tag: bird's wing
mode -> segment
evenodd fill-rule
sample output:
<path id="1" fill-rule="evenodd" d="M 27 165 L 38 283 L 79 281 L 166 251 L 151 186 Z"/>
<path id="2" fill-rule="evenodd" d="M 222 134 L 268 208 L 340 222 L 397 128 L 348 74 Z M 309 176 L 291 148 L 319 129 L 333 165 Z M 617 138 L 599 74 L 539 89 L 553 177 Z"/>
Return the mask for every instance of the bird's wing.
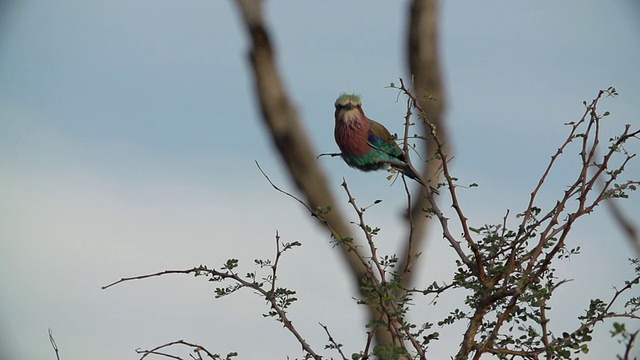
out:
<path id="1" fill-rule="evenodd" d="M 369 125 L 368 142 L 371 147 L 379 150 L 391 156 L 396 158 L 401 161 L 404 161 L 404 156 L 401 150 L 398 146 L 395 141 L 395 137 L 381 124 L 372 120 L 369 120 Z"/>

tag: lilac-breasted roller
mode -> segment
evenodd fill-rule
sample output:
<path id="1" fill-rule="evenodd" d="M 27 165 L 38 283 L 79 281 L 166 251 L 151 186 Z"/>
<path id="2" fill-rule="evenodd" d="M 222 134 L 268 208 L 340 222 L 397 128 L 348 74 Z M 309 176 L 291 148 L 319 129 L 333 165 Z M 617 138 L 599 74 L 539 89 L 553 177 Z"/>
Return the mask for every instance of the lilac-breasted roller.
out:
<path id="1" fill-rule="evenodd" d="M 369 171 L 383 169 L 388 170 L 392 168 L 415 180 L 424 185 L 421 179 L 406 163 L 404 154 L 395 141 L 395 137 L 381 124 L 366 117 L 362 108 L 360 96 L 353 94 L 342 93 L 335 102 L 335 127 L 334 134 L 336 142 L 341 151 L 341 157 L 349 166 L 364 171 Z"/>

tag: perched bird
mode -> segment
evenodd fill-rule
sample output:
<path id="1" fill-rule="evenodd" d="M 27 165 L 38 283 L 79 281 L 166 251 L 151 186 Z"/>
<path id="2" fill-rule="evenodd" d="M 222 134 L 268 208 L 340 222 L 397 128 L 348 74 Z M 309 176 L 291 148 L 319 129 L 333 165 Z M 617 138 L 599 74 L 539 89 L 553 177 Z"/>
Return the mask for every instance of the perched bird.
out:
<path id="1" fill-rule="evenodd" d="M 407 165 L 404 154 L 395 141 L 395 137 L 381 124 L 366 117 L 362 108 L 360 95 L 342 93 L 335 102 L 335 127 L 334 134 L 336 142 L 340 149 L 342 159 L 351 167 L 364 171 L 368 171 L 384 169 L 388 170 L 392 168 L 417 181 L 424 186 L 423 180 Z"/>

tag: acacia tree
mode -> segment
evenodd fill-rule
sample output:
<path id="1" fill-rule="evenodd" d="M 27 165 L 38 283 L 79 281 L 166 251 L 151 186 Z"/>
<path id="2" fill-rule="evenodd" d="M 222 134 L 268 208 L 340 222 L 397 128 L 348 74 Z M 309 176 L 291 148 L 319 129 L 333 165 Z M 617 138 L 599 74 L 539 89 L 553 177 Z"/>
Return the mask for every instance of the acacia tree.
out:
<path id="1" fill-rule="evenodd" d="M 217 297 L 226 296 L 242 289 L 250 289 L 266 299 L 270 309 L 263 315 L 276 318 L 300 342 L 306 357 L 317 359 L 335 355 L 342 359 L 370 359 L 427 358 L 430 344 L 441 336 L 433 327 L 465 322 L 466 329 L 458 340 L 460 344 L 450 355 L 457 359 L 479 359 L 484 353 L 507 359 L 569 359 L 588 351 L 594 326 L 606 319 L 616 319 L 612 333 L 624 342 L 621 358 L 629 359 L 638 331 L 630 331 L 622 320 L 640 320 L 640 297 L 629 296 L 629 290 L 640 281 L 640 262 L 632 260 L 637 276 L 619 285 L 608 300 L 592 299 L 577 327 L 569 329 L 550 329 L 547 304 L 556 289 L 567 281 L 556 275 L 554 263 L 579 252 L 579 246 L 568 239 L 574 223 L 610 198 L 625 198 L 639 185 L 638 181 L 624 177 L 624 171 L 635 155 L 626 150 L 625 145 L 640 134 L 628 125 L 607 142 L 601 139 L 601 119 L 609 114 L 597 111 L 602 97 L 618 95 L 614 88 L 599 91 L 579 118 L 568 124 L 568 135 L 553 155 L 526 204 L 512 216 L 509 212 L 498 222 L 477 228 L 471 226 L 458 195 L 459 184 L 450 169 L 451 156 L 444 120 L 445 97 L 439 68 L 437 45 L 437 0 L 414 0 L 409 9 L 407 57 L 413 81 L 391 84 L 407 101 L 404 136 L 400 140 L 407 159 L 412 151 L 417 151 L 425 161 L 422 177 L 428 185 L 412 193 L 404 183 L 407 200 L 405 246 L 401 254 L 379 254 L 375 243 L 379 229 L 366 223 L 365 208 L 358 204 L 346 181 L 340 185 L 356 217 L 357 233 L 336 204 L 336 198 L 319 165 L 278 72 L 269 30 L 262 12 L 262 2 L 254 0 L 236 0 L 251 43 L 249 57 L 254 78 L 256 97 L 273 142 L 298 190 L 299 195 L 290 194 L 265 176 L 275 189 L 300 203 L 329 233 L 328 241 L 334 244 L 349 266 L 354 283 L 360 294 L 358 301 L 368 312 L 367 339 L 355 352 L 345 353 L 341 340 L 332 338 L 329 328 L 323 326 L 328 338 L 324 351 L 336 351 L 332 355 L 322 354 L 317 345 L 308 343 L 289 318 L 286 310 L 296 301 L 295 292 L 278 283 L 278 264 L 284 253 L 300 245 L 296 242 L 285 242 L 276 234 L 276 258 L 254 260 L 259 270 L 240 272 L 239 260 L 232 258 L 218 268 L 203 266 L 124 278 L 103 288 L 127 281 L 177 273 L 203 276 L 221 285 L 216 288 Z M 448 282 L 419 288 L 414 286 L 412 267 L 418 262 L 426 227 L 430 224 L 437 226 L 457 257 L 457 269 Z M 456 310 L 444 318 L 421 324 L 412 324 L 407 317 L 416 296 L 436 297 L 453 289 L 463 290 L 465 294 Z M 538 200 L 540 190 L 563 154 L 577 150 L 580 157 L 579 169 L 553 207 L 543 209 Z M 167 348 L 182 345 L 193 349 L 192 358 L 222 358 L 201 345 L 180 340 L 140 351 L 142 358 L 152 355 L 181 358 L 165 352 Z M 460 237 L 451 233 L 452 223 L 462 229 Z M 440 203 L 451 205 L 451 211 L 441 207 Z M 622 309 L 613 306 L 624 301 Z"/>

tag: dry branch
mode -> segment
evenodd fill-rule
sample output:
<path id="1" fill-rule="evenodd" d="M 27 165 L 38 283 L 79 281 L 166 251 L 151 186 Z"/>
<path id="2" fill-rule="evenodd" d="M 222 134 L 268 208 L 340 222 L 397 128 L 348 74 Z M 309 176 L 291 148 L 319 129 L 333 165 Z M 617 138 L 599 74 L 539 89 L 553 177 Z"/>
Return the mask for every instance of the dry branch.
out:
<path id="1" fill-rule="evenodd" d="M 296 111 L 288 95 L 276 65 L 275 54 L 271 41 L 269 30 L 262 13 L 262 1 L 254 0 L 237 0 L 236 3 L 242 15 L 244 25 L 251 41 L 249 56 L 254 77 L 255 92 L 262 114 L 262 118 L 269 131 L 273 142 L 289 171 L 291 178 L 302 193 L 306 203 L 314 210 L 324 209 L 332 205 L 332 210 L 325 216 L 334 231 L 331 235 L 339 239 L 351 237 L 351 230 L 340 211 L 335 205 L 337 203 L 328 185 L 325 174 L 319 166 L 309 138 L 302 127 Z M 343 254 L 351 268 L 355 283 L 358 285 L 366 271 L 358 259 L 343 246 Z"/>
<path id="2" fill-rule="evenodd" d="M 439 55 L 439 0 L 414 0 L 410 5 L 408 14 L 409 22 L 407 33 L 407 63 L 409 72 L 413 81 L 413 93 L 419 98 L 419 102 L 424 110 L 424 114 L 437 129 L 439 137 L 450 151 L 449 139 L 445 124 L 446 97 Z M 408 270 L 424 246 L 429 220 L 422 211 L 430 205 L 427 198 L 428 186 L 419 188 L 420 193 L 414 197 L 414 202 L 410 208 L 412 213 L 408 218 L 410 232 L 405 236 L 412 241 L 406 241 L 401 258 L 404 262 L 400 267 Z M 427 185 L 434 186 L 438 183 L 438 173 L 441 163 L 435 156 L 437 147 L 432 138 L 427 136 L 422 145 L 421 153 L 427 161 L 421 173 Z M 410 288 L 414 277 L 410 270 L 402 279 L 402 283 L 405 288 Z M 423 123 L 421 133 L 431 134 L 431 128 Z M 429 100 L 427 94 L 436 101 Z"/>
<path id="3" fill-rule="evenodd" d="M 275 54 L 268 26 L 264 18 L 262 8 L 263 2 L 259 0 L 237 0 L 236 3 L 242 16 L 243 22 L 251 43 L 249 57 L 254 78 L 255 91 L 260 107 L 263 119 L 269 131 L 273 142 L 286 166 L 293 181 L 302 193 L 306 203 L 314 210 L 321 210 L 331 206 L 332 210 L 323 216 L 321 223 L 328 223 L 333 231 L 332 236 L 338 240 L 344 257 L 351 269 L 350 273 L 353 278 L 356 288 L 360 289 L 361 280 L 368 276 L 367 268 L 358 257 L 343 240 L 347 238 L 354 239 L 344 216 L 335 205 L 337 203 L 328 185 L 325 174 L 320 168 L 314 154 L 318 153 L 311 148 L 311 142 L 302 127 L 296 111 L 288 95 L 276 65 Z M 377 343 L 391 343 L 391 336 L 380 329 L 376 334 Z M 368 307 L 371 321 L 379 318 L 380 314 L 372 307 Z"/>

